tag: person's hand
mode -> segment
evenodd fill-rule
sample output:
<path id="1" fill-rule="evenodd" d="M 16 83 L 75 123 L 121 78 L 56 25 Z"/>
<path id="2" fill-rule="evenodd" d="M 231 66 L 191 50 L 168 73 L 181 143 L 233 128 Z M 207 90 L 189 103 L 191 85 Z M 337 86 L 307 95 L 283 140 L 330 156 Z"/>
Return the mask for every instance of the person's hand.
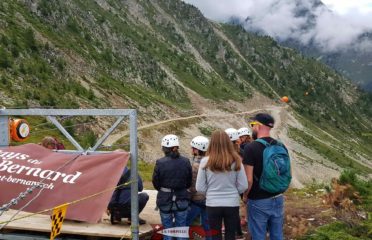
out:
<path id="1" fill-rule="evenodd" d="M 246 191 L 243 195 L 243 198 L 242 199 L 245 204 L 248 202 L 248 197 Z"/>

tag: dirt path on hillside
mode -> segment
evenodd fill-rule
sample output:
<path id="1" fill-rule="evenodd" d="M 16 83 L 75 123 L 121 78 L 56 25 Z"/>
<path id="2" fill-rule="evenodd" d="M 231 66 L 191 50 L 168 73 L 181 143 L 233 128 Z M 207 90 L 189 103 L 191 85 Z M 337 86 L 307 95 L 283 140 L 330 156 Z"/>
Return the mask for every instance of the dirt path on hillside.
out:
<path id="1" fill-rule="evenodd" d="M 181 117 L 169 119 L 152 123 L 141 126 L 138 127 L 137 130 L 141 130 L 150 128 L 162 125 L 169 123 L 174 122 L 185 120 L 189 120 L 193 119 L 206 117 L 211 118 L 225 118 L 230 116 L 239 115 L 243 115 L 252 114 L 257 112 L 264 111 L 274 112 L 276 113 L 274 117 L 278 122 L 280 123 L 275 126 L 275 131 L 280 131 L 279 129 L 282 127 L 280 119 L 280 114 L 277 114 L 285 107 L 275 106 L 269 106 L 266 108 L 261 108 L 255 109 L 248 111 L 229 113 L 224 112 L 224 113 L 213 114 L 209 113 L 199 114 L 185 117 Z M 123 132 L 117 133 L 111 135 L 106 139 L 105 144 L 107 145 L 111 145 L 118 141 L 120 139 L 128 135 L 129 134 L 128 130 Z"/>

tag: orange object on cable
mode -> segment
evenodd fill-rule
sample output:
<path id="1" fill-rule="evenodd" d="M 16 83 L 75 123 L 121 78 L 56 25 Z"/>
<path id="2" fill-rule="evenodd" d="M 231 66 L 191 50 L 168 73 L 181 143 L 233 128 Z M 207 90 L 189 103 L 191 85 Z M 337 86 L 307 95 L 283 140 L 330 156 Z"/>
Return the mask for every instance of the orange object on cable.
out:
<path id="1" fill-rule="evenodd" d="M 289 102 L 289 98 L 287 96 L 283 96 L 281 99 L 282 102 L 288 103 Z"/>
<path id="2" fill-rule="evenodd" d="M 9 123 L 10 135 L 11 139 L 15 141 L 20 142 L 25 141 L 29 136 L 30 131 L 30 127 L 28 123 L 25 119 L 10 119 Z"/>

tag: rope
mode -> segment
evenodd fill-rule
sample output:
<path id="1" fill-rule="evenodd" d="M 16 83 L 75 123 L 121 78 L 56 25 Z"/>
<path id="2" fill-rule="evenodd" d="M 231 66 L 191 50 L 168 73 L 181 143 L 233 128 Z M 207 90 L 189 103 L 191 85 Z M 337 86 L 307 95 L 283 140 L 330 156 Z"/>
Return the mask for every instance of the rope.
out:
<path id="1" fill-rule="evenodd" d="M 81 198 L 67 203 L 64 205 L 72 205 L 100 195 L 109 191 L 112 191 L 118 188 L 128 185 L 134 181 L 128 181 L 128 182 L 118 185 L 115 187 L 108 188 L 100 192 L 95 193 Z M 53 208 L 50 208 L 33 213 L 20 217 L 8 220 L 9 221 L 4 221 L 0 222 L 0 225 L 4 224 L 0 230 L 8 224 L 15 221 L 27 218 L 34 216 L 38 214 L 42 214 L 53 210 L 56 207 L 51 207 Z"/>

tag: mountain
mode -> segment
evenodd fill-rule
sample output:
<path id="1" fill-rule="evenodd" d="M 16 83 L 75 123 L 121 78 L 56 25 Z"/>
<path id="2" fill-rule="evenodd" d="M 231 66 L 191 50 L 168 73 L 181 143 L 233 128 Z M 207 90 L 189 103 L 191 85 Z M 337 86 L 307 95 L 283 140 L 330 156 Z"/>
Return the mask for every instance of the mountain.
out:
<path id="1" fill-rule="evenodd" d="M 320 50 L 317 46 L 311 45 L 304 45 L 292 39 L 281 42 L 284 46 L 295 48 L 303 54 L 307 56 L 315 58 L 323 62 L 333 68 L 339 73 L 350 79 L 357 85 L 367 91 L 372 92 L 372 81 L 370 76 L 372 75 L 372 62 L 371 53 L 367 51 L 362 50 L 350 49 L 340 51 L 330 52 L 324 52 Z M 360 42 L 369 41 L 367 42 L 372 42 L 372 38 L 368 37 L 366 41 L 364 36 L 360 36 Z"/>
<path id="2" fill-rule="evenodd" d="M 330 10 L 319 0 L 303 1 L 305 0 L 291 1 L 282 1 L 272 0 L 267 2 L 265 6 L 256 6 L 257 12 L 253 11 L 246 19 L 241 19 L 233 16 L 230 23 L 243 25 L 248 31 L 254 32 L 264 35 L 272 36 L 284 46 L 295 48 L 303 54 L 317 59 L 328 65 L 344 76 L 351 79 L 355 84 L 368 91 L 372 92 L 372 30 L 370 26 L 362 22 L 352 21 L 346 17 L 340 16 Z M 279 20 L 281 24 L 274 22 Z"/>
<path id="3" fill-rule="evenodd" d="M 197 8 L 178 0 L 139 1 L 86 0 L 2 0 L 0 6 L 0 104 L 8 108 L 46 107 L 51 108 L 136 108 L 139 112 L 140 157 L 152 162 L 161 154 L 157 141 L 164 133 L 175 132 L 185 139 L 183 146 L 186 155 L 189 148 L 187 140 L 197 134 L 209 134 L 214 129 L 232 126 L 239 128 L 246 125 L 247 118 L 257 111 L 268 111 L 278 117 L 278 128 L 275 134 L 294 146 L 291 151 L 296 160 L 295 168 L 299 183 L 310 181 L 315 173 L 321 179 L 336 175 L 344 168 L 352 167 L 367 176 L 372 172 L 370 162 L 372 151 L 368 144 L 372 130 L 372 97 L 333 70 L 314 59 L 305 57 L 294 50 L 281 46 L 270 37 L 257 35 L 246 31 L 240 26 L 216 23 L 205 18 Z M 112 144 L 126 144 L 124 128 L 110 139 Z M 291 100 L 287 106 L 278 100 L 286 94 Z M 93 125 L 92 130 L 99 134 L 103 130 Z M 76 128 L 78 138 L 84 128 Z"/>

